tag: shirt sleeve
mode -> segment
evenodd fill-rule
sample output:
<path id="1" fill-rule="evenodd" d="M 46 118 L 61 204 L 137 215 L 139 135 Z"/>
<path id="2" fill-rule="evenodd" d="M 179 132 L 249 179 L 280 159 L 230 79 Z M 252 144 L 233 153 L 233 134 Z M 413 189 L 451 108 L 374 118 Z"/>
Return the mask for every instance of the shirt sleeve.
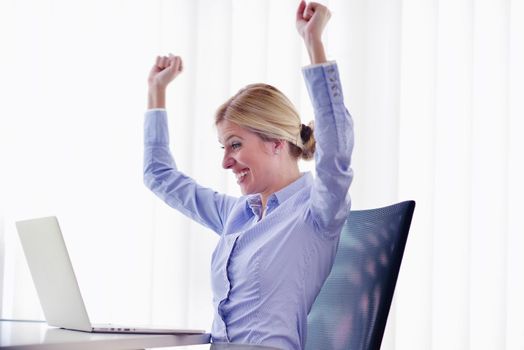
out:
<path id="1" fill-rule="evenodd" d="M 169 137 L 166 110 L 155 109 L 146 111 L 144 127 L 144 165 L 143 172 L 145 185 L 168 205 L 178 210 L 187 216 L 218 233 L 222 234 L 224 223 L 229 213 L 236 202 L 236 198 L 222 194 L 205 187 L 198 185 L 195 181 L 178 170 L 169 148 Z"/>
<path id="2" fill-rule="evenodd" d="M 315 113 L 315 123 L 314 134 L 316 142 L 315 159 L 316 175 L 312 189 L 310 211 L 318 232 L 327 237 L 337 236 L 349 213 L 351 202 L 348 191 L 353 178 L 353 172 L 351 168 L 351 157 L 354 143 L 353 122 L 351 116 L 345 106 L 337 65 L 334 61 L 326 64 L 310 66 L 303 68 L 303 73 L 309 94 Z"/>

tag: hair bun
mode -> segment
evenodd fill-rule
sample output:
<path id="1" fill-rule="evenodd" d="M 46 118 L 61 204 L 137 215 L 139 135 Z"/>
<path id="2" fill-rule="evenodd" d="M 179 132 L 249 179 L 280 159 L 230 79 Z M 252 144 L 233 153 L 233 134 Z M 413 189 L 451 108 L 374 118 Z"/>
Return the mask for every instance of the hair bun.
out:
<path id="1" fill-rule="evenodd" d="M 312 133 L 313 132 L 311 127 L 304 124 L 301 124 L 300 134 L 303 144 L 305 144 L 310 140 Z"/>
<path id="2" fill-rule="evenodd" d="M 316 145 L 314 134 L 314 122 L 312 121 L 307 125 L 301 124 L 300 131 L 300 138 L 301 136 L 303 146 L 300 151 L 300 158 L 304 160 L 309 160 L 313 159 L 315 151 Z"/>

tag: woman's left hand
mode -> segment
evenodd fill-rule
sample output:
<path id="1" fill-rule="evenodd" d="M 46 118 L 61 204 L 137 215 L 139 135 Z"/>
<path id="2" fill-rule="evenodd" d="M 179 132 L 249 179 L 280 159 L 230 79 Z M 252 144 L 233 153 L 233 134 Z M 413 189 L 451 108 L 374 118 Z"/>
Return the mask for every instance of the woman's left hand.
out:
<path id="1" fill-rule="evenodd" d="M 325 6 L 318 3 L 312 2 L 306 5 L 306 1 L 302 0 L 300 3 L 296 13 L 296 27 L 299 33 L 307 44 L 313 41 L 321 41 L 321 37 L 324 29 L 331 16 L 329 9 Z"/>

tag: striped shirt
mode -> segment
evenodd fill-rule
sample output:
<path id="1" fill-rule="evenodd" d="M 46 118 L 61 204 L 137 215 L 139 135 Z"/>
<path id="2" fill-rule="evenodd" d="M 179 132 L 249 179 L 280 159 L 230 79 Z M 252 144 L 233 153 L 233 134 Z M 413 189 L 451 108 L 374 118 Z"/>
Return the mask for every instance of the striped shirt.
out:
<path id="1" fill-rule="evenodd" d="M 211 332 L 213 341 L 258 344 L 285 349 L 304 349 L 306 339 L 307 315 L 321 287 L 332 267 L 342 226 L 350 211 L 350 199 L 348 191 L 353 175 L 350 165 L 353 146 L 353 126 L 351 117 L 344 105 L 342 91 L 336 62 L 305 67 L 303 73 L 315 112 L 315 134 L 316 143 L 315 162 L 316 176 L 306 172 L 296 181 L 268 197 L 266 213 L 262 218 L 260 195 L 235 197 L 222 194 L 201 186 L 178 170 L 170 152 L 166 112 L 162 110 L 146 111 L 145 127 L 144 182 L 154 193 L 172 207 L 217 233 L 220 237 L 212 257 L 211 269 L 214 312 L 214 319 Z"/>

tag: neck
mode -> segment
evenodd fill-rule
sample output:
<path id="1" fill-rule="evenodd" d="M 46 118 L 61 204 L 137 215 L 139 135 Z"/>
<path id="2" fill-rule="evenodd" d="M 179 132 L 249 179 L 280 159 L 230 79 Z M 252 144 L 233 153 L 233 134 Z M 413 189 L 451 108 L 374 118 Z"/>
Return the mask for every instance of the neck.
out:
<path id="1" fill-rule="evenodd" d="M 295 181 L 300 177 L 300 172 L 298 167 L 298 163 L 296 163 L 291 166 L 283 169 L 288 169 L 283 172 L 279 172 L 278 176 L 278 180 L 275 181 L 275 185 L 268 191 L 264 193 L 261 193 L 262 209 L 264 213 L 268 199 L 273 193 L 277 192 L 286 187 Z"/>

